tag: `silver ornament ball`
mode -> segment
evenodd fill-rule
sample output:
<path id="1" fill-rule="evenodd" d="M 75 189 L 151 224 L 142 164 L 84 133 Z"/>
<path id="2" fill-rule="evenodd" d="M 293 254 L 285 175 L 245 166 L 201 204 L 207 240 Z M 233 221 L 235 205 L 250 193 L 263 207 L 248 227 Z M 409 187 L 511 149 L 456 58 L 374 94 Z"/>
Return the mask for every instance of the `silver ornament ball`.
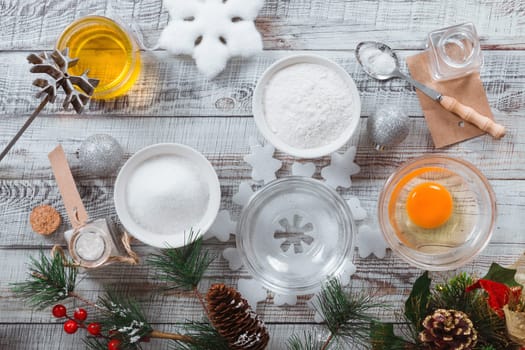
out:
<path id="1" fill-rule="evenodd" d="M 115 173 L 122 163 L 124 153 L 122 148 L 118 142 L 114 138 L 109 135 L 103 134 L 97 134 L 89 137 L 81 143 L 79 150 L 78 155 L 82 169 L 89 174 L 95 176 L 109 176 Z"/>
<path id="2" fill-rule="evenodd" d="M 367 124 L 367 133 L 370 140 L 374 145 L 377 150 L 383 150 L 401 143 L 409 134 L 410 119 L 404 111 L 396 107 L 391 106 L 379 107 L 368 119 Z"/>

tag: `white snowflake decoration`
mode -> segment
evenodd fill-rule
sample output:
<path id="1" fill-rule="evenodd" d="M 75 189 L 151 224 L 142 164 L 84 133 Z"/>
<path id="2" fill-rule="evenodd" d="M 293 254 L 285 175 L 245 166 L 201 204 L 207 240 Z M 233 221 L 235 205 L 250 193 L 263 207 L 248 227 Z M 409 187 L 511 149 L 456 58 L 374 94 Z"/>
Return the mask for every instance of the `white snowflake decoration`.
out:
<path id="1" fill-rule="evenodd" d="M 360 167 L 354 161 L 356 154 L 356 147 L 350 147 L 344 154 L 334 153 L 331 156 L 331 161 L 330 165 L 322 169 L 321 176 L 326 180 L 326 184 L 336 189 L 339 187 L 346 188 L 350 188 L 352 183 L 351 180 L 351 176 L 356 174 L 360 171 Z"/>
<path id="2" fill-rule="evenodd" d="M 360 258 L 366 258 L 372 254 L 374 254 L 377 258 L 382 259 L 385 257 L 388 246 L 384 238 L 379 229 L 371 227 L 367 225 L 363 225 L 359 227 L 356 244 L 358 248 Z"/>
<path id="3" fill-rule="evenodd" d="M 304 163 L 294 162 L 292 166 L 292 175 L 297 176 L 311 177 L 315 174 L 316 168 L 315 164 L 310 162 L 306 163 Z"/>
<path id="4" fill-rule="evenodd" d="M 250 141 L 253 143 L 250 145 L 251 153 L 245 156 L 244 160 L 252 166 L 252 173 L 251 175 L 253 180 L 258 182 L 262 181 L 265 184 L 277 178 L 275 173 L 282 167 L 282 162 L 274 157 L 275 149 L 271 144 L 262 145 L 256 141 Z"/>
<path id="5" fill-rule="evenodd" d="M 352 215 L 355 220 L 360 221 L 366 219 L 367 215 L 367 211 L 362 208 L 360 201 L 357 197 L 351 196 L 347 201 L 347 203 L 351 211 Z"/>
<path id="6" fill-rule="evenodd" d="M 237 193 L 233 195 L 232 199 L 234 203 L 239 205 L 243 207 L 247 204 L 249 200 L 254 193 L 254 191 L 250 183 L 248 182 L 241 182 L 239 186 L 239 189 Z"/>
<path id="7" fill-rule="evenodd" d="M 203 239 L 209 239 L 213 237 L 217 238 L 220 242 L 226 242 L 230 239 L 230 234 L 234 234 L 236 227 L 236 223 L 231 220 L 230 214 L 228 210 L 221 210 L 218 214 L 216 220 L 205 235 Z"/>
<path id="8" fill-rule="evenodd" d="M 256 310 L 258 302 L 265 301 L 267 297 L 267 291 L 260 283 L 255 280 L 251 279 L 239 279 L 237 289 L 243 297 L 247 300 L 249 305 L 251 306 L 253 310 Z"/>
<path id="9" fill-rule="evenodd" d="M 230 248 L 227 248 L 223 251 L 223 255 L 224 259 L 228 261 L 230 270 L 235 271 L 241 269 L 243 265 L 241 257 L 239 252 L 237 248 L 233 248 L 229 247 Z"/>
<path id="10" fill-rule="evenodd" d="M 170 20 L 160 37 L 158 46 L 176 55 L 190 55 L 195 59 L 198 69 L 209 78 L 213 78 L 224 70 L 230 57 L 237 56 L 247 57 L 262 51 L 263 46 L 261 35 L 256 29 L 254 21 L 258 13 L 264 4 L 264 0 L 164 0 L 165 6 L 169 12 Z"/>
<path id="11" fill-rule="evenodd" d="M 295 295 L 291 295 L 275 294 L 273 300 L 274 304 L 277 306 L 282 306 L 287 305 L 291 306 L 296 305 L 297 301 L 297 296 Z"/>

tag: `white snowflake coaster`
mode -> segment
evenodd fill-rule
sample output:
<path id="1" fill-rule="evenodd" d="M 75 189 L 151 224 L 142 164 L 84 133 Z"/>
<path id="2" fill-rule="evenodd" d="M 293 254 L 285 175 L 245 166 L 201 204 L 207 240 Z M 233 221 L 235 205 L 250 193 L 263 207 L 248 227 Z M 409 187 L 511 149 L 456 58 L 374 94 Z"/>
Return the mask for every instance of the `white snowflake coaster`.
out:
<path id="1" fill-rule="evenodd" d="M 252 171 L 251 176 L 254 181 L 261 181 L 265 184 L 277 178 L 275 173 L 282 167 L 282 162 L 279 160 L 274 158 L 275 149 L 271 144 L 262 145 L 257 142 L 250 145 L 251 153 L 245 156 L 244 160 L 252 166 Z"/>
<path id="2" fill-rule="evenodd" d="M 262 51 L 263 46 L 261 35 L 256 29 L 254 21 L 258 13 L 264 4 L 264 0 L 164 0 L 164 5 L 169 10 L 170 20 L 160 37 L 158 45 L 176 55 L 191 55 L 195 59 L 198 69 L 209 78 L 213 78 L 224 70 L 230 57 L 237 56 L 247 57 Z"/>
<path id="3" fill-rule="evenodd" d="M 235 222 L 231 220 L 229 211 L 225 210 L 221 210 L 218 214 L 216 219 L 206 234 L 204 235 L 204 239 L 209 239 L 214 237 L 218 239 L 218 240 L 222 242 L 226 242 L 230 239 L 230 234 L 235 234 L 236 224 Z"/>
<path id="4" fill-rule="evenodd" d="M 363 220 L 367 218 L 367 213 L 361 206 L 360 200 L 356 197 L 351 196 L 347 201 L 347 203 L 351 211 L 352 215 L 352 216 L 355 220 L 359 221 Z"/>
<path id="5" fill-rule="evenodd" d="M 226 248 L 223 252 L 223 257 L 228 261 L 230 270 L 235 271 L 236 271 L 242 268 L 243 264 L 240 254 L 237 248 L 233 248 L 229 247 L 230 248 Z"/>
<path id="6" fill-rule="evenodd" d="M 388 246 L 381 233 L 379 229 L 371 227 L 367 225 L 363 225 L 359 227 L 356 244 L 358 248 L 360 258 L 366 258 L 372 254 L 374 254 L 377 258 L 382 259 L 385 257 Z"/>
<path id="7" fill-rule="evenodd" d="M 352 183 L 351 180 L 351 176 L 356 174 L 360 171 L 360 167 L 354 161 L 356 154 L 356 147 L 350 147 L 344 154 L 334 153 L 331 156 L 331 161 L 330 165 L 322 169 L 321 174 L 326 181 L 327 184 L 335 189 L 339 187 L 346 188 L 350 188 Z"/>
<path id="8" fill-rule="evenodd" d="M 308 163 L 304 163 L 294 162 L 292 166 L 292 175 L 295 176 L 313 177 L 314 173 L 315 175 L 316 168 L 315 164 L 310 162 Z"/>
<path id="9" fill-rule="evenodd" d="M 344 266 L 339 276 L 338 276 L 341 283 L 341 285 L 345 286 L 349 285 L 351 278 L 352 275 L 355 274 L 356 270 L 357 270 L 355 265 L 354 264 L 351 260 L 352 259 L 346 259 Z"/>
<path id="10" fill-rule="evenodd" d="M 258 302 L 266 300 L 267 296 L 267 292 L 265 288 L 258 282 L 252 279 L 239 279 L 237 289 L 241 294 L 248 302 L 255 312 L 257 307 Z"/>
<path id="11" fill-rule="evenodd" d="M 291 295 L 275 294 L 273 300 L 274 304 L 277 306 L 282 306 L 287 305 L 292 306 L 296 305 L 297 301 L 297 296 L 295 295 Z"/>
<path id="12" fill-rule="evenodd" d="M 233 195 L 232 199 L 234 203 L 243 207 L 247 204 L 249 200 L 254 193 L 254 191 L 252 188 L 251 184 L 248 182 L 241 182 L 239 186 L 239 189 L 237 193 Z"/>

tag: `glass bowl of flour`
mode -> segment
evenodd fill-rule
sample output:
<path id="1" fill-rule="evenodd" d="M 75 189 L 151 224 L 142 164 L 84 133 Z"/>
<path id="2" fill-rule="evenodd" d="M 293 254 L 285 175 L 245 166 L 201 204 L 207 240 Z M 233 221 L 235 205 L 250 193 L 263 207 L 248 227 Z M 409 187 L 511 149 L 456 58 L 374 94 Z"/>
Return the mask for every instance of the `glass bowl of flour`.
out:
<path id="1" fill-rule="evenodd" d="M 213 223 L 219 210 L 221 194 L 219 180 L 211 163 L 200 153 L 185 145 L 170 143 L 151 145 L 139 151 L 128 160 L 120 171 L 115 184 L 114 202 L 117 214 L 121 222 L 128 232 L 139 240 L 149 245 L 161 248 L 185 246 L 192 230 L 199 236 L 205 233 Z"/>
<path id="2" fill-rule="evenodd" d="M 312 55 L 295 55 L 277 61 L 266 70 L 259 81 L 254 92 L 253 105 L 254 119 L 258 128 L 265 138 L 278 149 L 291 155 L 302 158 L 317 158 L 336 151 L 349 141 L 356 131 L 359 123 L 361 108 L 359 93 L 353 80 L 347 72 L 335 62 L 320 56 Z"/>

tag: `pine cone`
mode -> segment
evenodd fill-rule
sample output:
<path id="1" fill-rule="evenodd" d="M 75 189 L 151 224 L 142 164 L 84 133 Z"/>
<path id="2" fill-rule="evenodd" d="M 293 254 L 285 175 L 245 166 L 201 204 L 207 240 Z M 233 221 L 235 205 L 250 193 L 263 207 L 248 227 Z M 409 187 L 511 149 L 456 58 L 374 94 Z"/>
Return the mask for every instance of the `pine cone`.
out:
<path id="1" fill-rule="evenodd" d="M 420 341 L 428 345 L 430 349 L 461 350 L 468 350 L 473 349 L 477 342 L 477 332 L 468 316 L 464 312 L 453 310 L 437 309 L 433 314 L 426 317 L 423 322 L 424 330 L 419 335 Z"/>
<path id="2" fill-rule="evenodd" d="M 246 300 L 242 298 L 241 294 L 233 288 L 227 287 L 223 284 L 216 284 L 211 286 L 207 294 L 207 301 L 210 320 L 213 325 L 219 333 L 223 337 L 227 340 L 229 345 L 232 350 L 260 350 L 265 349 L 269 341 L 269 335 L 263 323 L 255 312 L 252 311 Z"/>

